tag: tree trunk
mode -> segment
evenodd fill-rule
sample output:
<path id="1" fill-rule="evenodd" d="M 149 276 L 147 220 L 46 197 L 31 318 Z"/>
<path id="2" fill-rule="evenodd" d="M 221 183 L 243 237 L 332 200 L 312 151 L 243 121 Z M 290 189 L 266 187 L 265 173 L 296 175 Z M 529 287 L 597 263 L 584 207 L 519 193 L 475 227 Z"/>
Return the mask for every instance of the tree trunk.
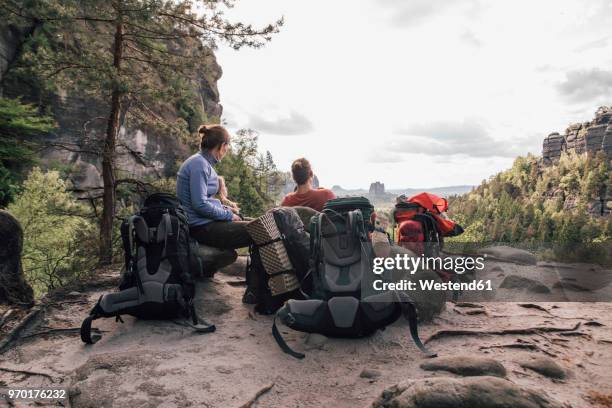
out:
<path id="1" fill-rule="evenodd" d="M 119 131 L 120 123 L 120 114 L 122 102 L 122 92 L 118 82 L 121 68 L 123 44 L 123 23 L 119 18 L 115 32 L 113 54 L 114 56 L 113 65 L 116 77 L 111 99 L 110 113 L 107 125 L 106 135 L 102 159 L 103 197 L 103 207 L 100 228 L 99 264 L 110 264 L 112 261 L 112 242 L 113 224 L 115 212 L 115 187 L 114 162 L 116 151 L 116 139 Z"/>

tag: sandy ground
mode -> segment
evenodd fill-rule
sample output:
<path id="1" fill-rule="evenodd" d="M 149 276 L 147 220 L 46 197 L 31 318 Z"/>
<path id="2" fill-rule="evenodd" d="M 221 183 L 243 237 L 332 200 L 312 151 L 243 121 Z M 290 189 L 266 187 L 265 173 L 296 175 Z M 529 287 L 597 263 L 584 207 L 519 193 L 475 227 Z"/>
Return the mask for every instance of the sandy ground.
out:
<path id="1" fill-rule="evenodd" d="M 198 309 L 204 318 L 216 324 L 216 333 L 199 335 L 171 322 L 138 321 L 126 315 L 124 325 L 109 319 L 100 319 L 93 324 L 105 332 L 101 341 L 92 346 L 84 346 L 76 333 L 40 335 L 24 339 L 0 357 L 0 367 L 48 374 L 53 380 L 43 376 L 0 372 L 0 381 L 9 387 L 63 387 L 71 389 L 73 395 L 67 405 L 78 407 L 239 407 L 252 398 L 263 387 L 273 384 L 270 390 L 259 397 L 253 407 L 366 407 L 387 387 L 403 380 L 453 374 L 425 371 L 418 367 L 426 359 L 411 342 L 406 323 L 402 320 L 368 338 L 355 340 L 328 339 L 318 346 L 308 343 L 306 334 L 284 329 L 285 337 L 295 349 L 307 351 L 305 360 L 296 360 L 280 351 L 271 334 L 271 317 L 253 314 L 252 307 L 240 303 L 244 287 L 235 285 L 240 276 L 218 273 L 214 279 L 199 283 Z M 492 330 L 533 327 L 571 327 L 581 322 L 576 334 L 550 333 L 531 335 L 495 335 L 449 337 L 431 341 L 428 346 L 441 356 L 464 355 L 482 355 L 494 358 L 503 363 L 512 382 L 543 390 L 550 396 L 573 407 L 605 406 L 592 404 L 586 397 L 593 393 L 612 394 L 612 304 L 602 302 L 580 303 L 538 303 L 544 310 L 520 307 L 518 303 L 480 302 L 481 307 L 465 307 L 448 302 L 445 311 L 431 323 L 420 325 L 421 337 L 425 339 L 439 330 L 454 329 Z M 51 328 L 77 328 L 99 296 L 112 288 L 98 287 L 90 291 L 81 291 L 49 306 L 38 324 L 30 328 L 25 335 Z M 553 380 L 520 367 L 516 360 L 527 353 L 549 356 L 572 374 L 565 380 Z M 496 284 L 508 274 L 534 275 L 534 268 L 550 268 L 495 262 L 488 265 L 488 275 L 496 277 Z M 518 342 L 528 342 L 540 349 L 531 351 L 486 347 Z M 380 370 L 378 378 L 361 378 L 360 373 L 365 369 Z M 14 406 L 42 406 L 31 403 L 16 402 Z M 593 320 L 603 325 L 584 324 Z"/>

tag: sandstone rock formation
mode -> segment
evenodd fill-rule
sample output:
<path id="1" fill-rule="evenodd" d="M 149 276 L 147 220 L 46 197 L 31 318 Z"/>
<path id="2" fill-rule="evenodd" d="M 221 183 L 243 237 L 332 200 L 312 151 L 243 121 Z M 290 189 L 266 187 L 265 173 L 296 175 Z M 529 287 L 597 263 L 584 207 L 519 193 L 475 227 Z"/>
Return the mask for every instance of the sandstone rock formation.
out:
<path id="1" fill-rule="evenodd" d="M 71 166 L 71 179 L 77 193 L 84 195 L 91 191 L 97 191 L 102 185 L 100 156 L 90 152 L 99 150 L 99 137 L 104 131 L 105 119 L 108 114 L 107 107 L 86 96 L 67 90 L 60 90 L 45 102 L 58 125 L 57 130 L 44 141 L 56 146 L 60 144 L 69 149 L 49 148 L 41 153 L 42 163 L 60 163 Z M 148 176 L 158 177 L 162 176 L 171 177 L 175 175 L 177 160 L 182 160 L 191 153 L 192 147 L 188 146 L 186 141 L 168 135 L 166 130 L 146 126 L 136 123 L 125 122 L 120 131 L 117 144 L 119 156 L 116 162 L 117 169 L 126 177 L 137 178 Z M 193 80 L 193 106 L 201 107 L 204 121 L 213 122 L 219 120 L 222 113 L 217 82 L 223 73 L 217 62 L 215 56 L 211 51 L 199 66 L 197 75 Z M 24 37 L 32 30 L 0 24 L 0 80 L 5 76 L 7 68 L 15 57 Z M 12 83 L 2 85 L 2 94 L 7 97 L 18 97 L 26 101 L 37 101 L 39 91 L 26 84 Z M 163 106 L 161 116 L 170 123 L 180 117 L 179 111 L 173 106 Z M 182 47 L 190 47 L 187 43 Z"/>
<path id="2" fill-rule="evenodd" d="M 520 408 L 563 408 L 562 404 L 552 399 L 545 393 L 541 391 L 522 387 L 507 380 L 490 376 L 481 377 L 453 378 L 443 377 L 409 380 L 396 385 L 384 390 L 378 399 L 372 403 L 371 408 L 426 408 L 459 407 L 501 408 L 509 407 Z"/>
<path id="3" fill-rule="evenodd" d="M 23 233 L 19 222 L 8 212 L 0 210 L 0 304 L 24 303 L 28 304 L 33 302 L 33 292 L 31 287 L 25 282 L 22 271 L 21 262 L 21 254 L 23 242 Z"/>
<path id="4" fill-rule="evenodd" d="M 542 155 L 544 165 L 550 165 L 558 161 L 563 151 L 574 151 L 579 154 L 585 153 L 590 154 L 595 154 L 599 151 L 605 152 L 610 160 L 612 160 L 612 107 L 608 106 L 602 106 L 597 111 L 593 120 L 589 122 L 572 124 L 568 127 L 563 135 L 556 132 L 552 133 L 544 139 Z"/>
<path id="5" fill-rule="evenodd" d="M 486 376 L 505 377 L 507 372 L 504 366 L 498 361 L 491 358 L 472 355 L 458 355 L 447 357 L 440 357 L 434 360 L 423 363 L 419 366 L 424 370 L 431 371 L 445 371 L 464 376 Z"/>
<path id="6" fill-rule="evenodd" d="M 384 195 L 385 193 L 385 187 L 384 183 L 377 181 L 375 182 L 370 184 L 369 190 L 369 194 L 372 195 Z"/>

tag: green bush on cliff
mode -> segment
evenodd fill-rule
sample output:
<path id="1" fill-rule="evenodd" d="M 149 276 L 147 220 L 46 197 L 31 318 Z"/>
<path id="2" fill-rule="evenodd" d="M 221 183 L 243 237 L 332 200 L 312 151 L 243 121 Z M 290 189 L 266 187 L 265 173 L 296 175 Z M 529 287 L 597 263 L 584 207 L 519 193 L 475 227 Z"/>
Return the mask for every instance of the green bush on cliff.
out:
<path id="1" fill-rule="evenodd" d="M 96 230 L 89 207 L 79 203 L 71 193 L 67 191 L 67 183 L 60 178 L 59 172 L 55 171 L 44 172 L 35 167 L 24 182 L 22 190 L 15 198 L 14 202 L 9 205 L 8 209 L 20 222 L 24 232 L 23 267 L 26 278 L 35 291 L 38 298 L 49 290 L 63 286 L 69 281 L 90 271 L 96 257 L 90 252 L 95 250 Z"/>
<path id="2" fill-rule="evenodd" d="M 32 149 L 31 138 L 51 130 L 54 124 L 51 118 L 39 115 L 36 106 L 24 104 L 17 100 L 0 97 L 0 208 L 5 207 L 13 198 L 18 191 L 22 172 L 35 162 Z"/>

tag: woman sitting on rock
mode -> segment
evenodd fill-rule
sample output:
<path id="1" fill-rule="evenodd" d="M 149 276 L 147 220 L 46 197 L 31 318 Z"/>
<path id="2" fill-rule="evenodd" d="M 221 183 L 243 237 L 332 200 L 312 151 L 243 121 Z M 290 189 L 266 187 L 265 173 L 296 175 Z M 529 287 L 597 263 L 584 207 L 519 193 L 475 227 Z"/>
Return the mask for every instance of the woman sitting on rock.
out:
<path id="1" fill-rule="evenodd" d="M 214 196 L 220 192 L 219 178 L 214 167 L 226 154 L 230 146 L 230 134 L 222 125 L 202 125 L 197 132 L 201 135 L 200 151 L 187 159 L 180 168 L 177 175 L 177 195 L 187 214 L 191 235 L 202 244 L 223 249 L 235 249 L 248 246 L 253 242 L 245 227 L 247 222 L 241 220 L 231 207 L 224 204 Z"/>

